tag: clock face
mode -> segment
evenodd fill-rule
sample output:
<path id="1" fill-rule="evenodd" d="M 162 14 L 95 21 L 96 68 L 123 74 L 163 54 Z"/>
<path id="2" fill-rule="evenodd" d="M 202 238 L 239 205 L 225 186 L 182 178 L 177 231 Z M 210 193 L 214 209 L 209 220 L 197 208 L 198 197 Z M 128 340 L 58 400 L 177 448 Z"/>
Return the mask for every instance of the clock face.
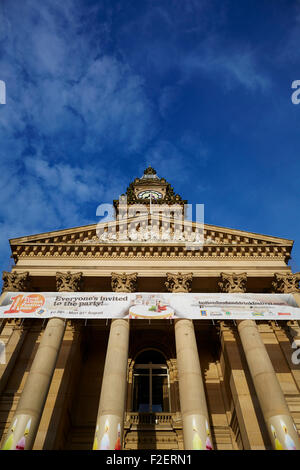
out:
<path id="1" fill-rule="evenodd" d="M 157 200 L 162 198 L 162 193 L 158 192 L 159 191 L 150 190 L 146 190 L 138 193 L 138 198 L 143 199 L 150 199 L 150 196 L 152 200 Z"/>

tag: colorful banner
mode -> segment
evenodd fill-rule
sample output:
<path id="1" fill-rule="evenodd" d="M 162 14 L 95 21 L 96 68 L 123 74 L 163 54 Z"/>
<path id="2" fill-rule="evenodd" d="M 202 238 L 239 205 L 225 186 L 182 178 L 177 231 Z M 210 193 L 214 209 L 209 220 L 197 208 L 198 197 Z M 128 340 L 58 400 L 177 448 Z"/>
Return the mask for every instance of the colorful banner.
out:
<path id="1" fill-rule="evenodd" d="M 0 318 L 14 317 L 19 318 L 48 318 L 52 317 L 90 319 L 128 318 L 133 319 L 164 319 L 185 318 L 197 320 L 202 319 L 235 319 L 300 320 L 300 309 L 291 294 L 263 294 L 239 293 L 235 294 L 175 293 L 113 293 L 108 292 L 98 293 L 47 292 L 41 293 L 7 292 L 0 307 Z"/>

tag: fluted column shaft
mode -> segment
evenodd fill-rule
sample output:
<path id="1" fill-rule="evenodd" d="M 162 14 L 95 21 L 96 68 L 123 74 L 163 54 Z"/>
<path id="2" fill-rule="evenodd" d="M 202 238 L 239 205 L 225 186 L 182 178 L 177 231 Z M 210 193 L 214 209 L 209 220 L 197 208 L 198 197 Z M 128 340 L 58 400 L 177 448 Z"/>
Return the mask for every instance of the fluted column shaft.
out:
<path id="1" fill-rule="evenodd" d="M 179 387 L 180 402 L 183 424 L 184 446 L 186 450 L 203 450 L 212 448 L 209 425 L 208 413 L 201 370 L 193 323 L 191 320 L 183 319 L 175 320 L 175 333 Z"/>
<path id="2" fill-rule="evenodd" d="M 114 319 L 111 324 L 103 377 L 101 393 L 96 427 L 93 450 L 119 450 L 122 446 L 123 429 L 127 380 L 128 349 L 129 343 L 129 324 L 128 320 L 120 319 Z"/>
<path id="3" fill-rule="evenodd" d="M 258 399 L 271 440 L 273 447 L 278 450 L 285 449 L 300 449 L 300 441 L 281 388 L 274 369 L 256 324 L 254 320 L 243 320 L 238 322 L 238 329 L 241 340 Z"/>
<path id="4" fill-rule="evenodd" d="M 28 450 L 32 448 L 36 435 L 48 393 L 65 330 L 65 320 L 58 318 L 49 319 L 34 359 L 26 382 L 10 427 L 6 437 L 4 441 L 3 450 Z"/>

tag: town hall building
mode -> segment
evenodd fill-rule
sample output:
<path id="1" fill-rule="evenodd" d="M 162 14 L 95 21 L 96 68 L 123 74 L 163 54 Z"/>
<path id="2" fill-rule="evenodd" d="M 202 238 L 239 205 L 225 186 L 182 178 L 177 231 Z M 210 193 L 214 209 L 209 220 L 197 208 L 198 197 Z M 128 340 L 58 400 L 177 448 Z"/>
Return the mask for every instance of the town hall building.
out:
<path id="1" fill-rule="evenodd" d="M 174 318 L 157 305 L 157 318 L 117 318 L 113 319 L 9 318 L 0 319 L 0 340 L 5 350 L 5 360 L 0 362 L 0 436 L 2 449 L 88 450 L 93 449 L 239 450 L 256 449 L 300 449 L 300 366 L 293 359 L 293 353 L 300 344 L 300 328 L 297 321 L 256 319 L 234 320 L 227 318 Z M 131 183 L 125 194 L 113 202 L 116 219 L 101 223 L 10 239 L 11 252 L 14 264 L 10 272 L 3 272 L 3 299 L 6 293 L 110 293 L 120 294 L 133 293 L 151 296 L 155 293 L 256 294 L 291 294 L 300 307 L 299 273 L 292 273 L 289 265 L 293 244 L 291 240 L 187 220 L 185 212 L 187 201 L 177 194 L 167 180 L 158 176 L 153 167 L 148 167 L 142 176 Z"/>

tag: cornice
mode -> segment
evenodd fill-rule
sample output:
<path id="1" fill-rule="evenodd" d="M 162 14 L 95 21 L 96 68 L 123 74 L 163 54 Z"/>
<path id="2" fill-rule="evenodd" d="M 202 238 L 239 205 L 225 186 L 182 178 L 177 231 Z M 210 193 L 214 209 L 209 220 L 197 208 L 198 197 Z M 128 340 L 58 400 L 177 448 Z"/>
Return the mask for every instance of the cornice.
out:
<path id="1" fill-rule="evenodd" d="M 25 243 L 12 246 L 12 251 L 15 262 L 20 258 L 28 257 L 41 258 L 55 258 L 59 257 L 72 258 L 84 257 L 93 258 L 105 258 L 109 257 L 118 258 L 173 258 L 197 258 L 208 259 L 206 258 L 234 259 L 238 258 L 245 259 L 284 259 L 286 263 L 290 257 L 291 247 L 282 245 L 255 245 L 251 244 L 237 245 L 210 245 L 206 244 L 199 249 L 189 250 L 184 243 L 165 244 L 161 243 L 150 244 L 146 243 L 138 243 L 130 244 L 126 243 L 110 244 L 82 243 L 82 244 L 54 243 L 41 243 L 37 244 L 31 243 Z"/>

